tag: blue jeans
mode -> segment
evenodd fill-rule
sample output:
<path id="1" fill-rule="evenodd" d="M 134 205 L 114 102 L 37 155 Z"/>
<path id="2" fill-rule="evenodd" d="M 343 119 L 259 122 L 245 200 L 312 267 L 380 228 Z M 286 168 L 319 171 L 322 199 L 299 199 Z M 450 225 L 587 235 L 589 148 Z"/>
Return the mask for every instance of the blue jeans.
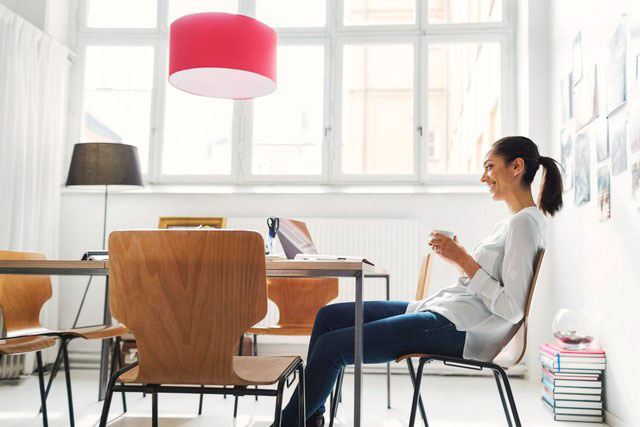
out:
<path id="1" fill-rule="evenodd" d="M 408 302 L 380 301 L 364 302 L 363 349 L 363 363 L 383 363 L 392 361 L 403 355 L 413 353 L 426 353 L 462 357 L 466 333 L 457 331 L 454 324 L 439 314 L 431 312 L 424 312 L 405 314 Z M 354 363 L 354 326 L 355 320 L 354 303 L 340 303 L 326 306 L 321 309 L 316 318 L 310 341 L 305 372 L 305 391 L 307 418 L 325 411 L 324 405 L 334 386 L 341 368 Z M 293 427 L 298 425 L 298 400 L 296 391 L 284 410 L 282 422 L 283 427 Z"/>

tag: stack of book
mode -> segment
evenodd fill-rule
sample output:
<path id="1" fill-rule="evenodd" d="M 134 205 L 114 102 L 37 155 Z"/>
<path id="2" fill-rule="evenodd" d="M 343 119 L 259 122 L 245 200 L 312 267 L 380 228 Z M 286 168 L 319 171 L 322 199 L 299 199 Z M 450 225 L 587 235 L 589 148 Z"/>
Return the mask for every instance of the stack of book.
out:
<path id="1" fill-rule="evenodd" d="M 542 399 L 546 406 L 553 411 L 555 421 L 564 421 L 603 422 L 602 386 L 602 374 L 605 368 L 606 354 L 599 348 L 590 348 L 579 351 L 568 350 L 554 343 L 547 343 L 539 346 L 542 369 Z"/>

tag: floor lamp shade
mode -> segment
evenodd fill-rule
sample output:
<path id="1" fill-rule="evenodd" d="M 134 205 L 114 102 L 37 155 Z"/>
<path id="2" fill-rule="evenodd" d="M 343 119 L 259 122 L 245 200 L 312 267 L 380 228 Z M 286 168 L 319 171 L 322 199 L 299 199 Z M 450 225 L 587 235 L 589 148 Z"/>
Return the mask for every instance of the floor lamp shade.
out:
<path id="1" fill-rule="evenodd" d="M 136 146 L 118 143 L 80 143 L 75 144 L 66 184 L 67 186 L 82 185 L 123 185 L 144 186 L 139 164 L 138 154 Z"/>
<path id="2" fill-rule="evenodd" d="M 198 13 L 181 17 L 171 24 L 170 35 L 169 82 L 177 88 L 190 93 L 212 97 L 234 99 L 247 99 L 266 95 L 276 90 L 276 58 L 277 36 L 272 28 L 252 18 L 242 15 L 223 13 Z"/>

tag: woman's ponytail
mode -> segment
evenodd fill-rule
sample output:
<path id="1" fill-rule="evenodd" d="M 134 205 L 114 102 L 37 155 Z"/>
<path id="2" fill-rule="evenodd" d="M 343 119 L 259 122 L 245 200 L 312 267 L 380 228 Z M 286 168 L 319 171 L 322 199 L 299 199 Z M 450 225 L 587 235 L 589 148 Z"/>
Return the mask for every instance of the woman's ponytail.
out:
<path id="1" fill-rule="evenodd" d="M 561 209 L 563 202 L 562 198 L 563 188 L 562 177 L 556 161 L 550 157 L 540 156 L 539 159 L 539 163 L 544 169 L 538 203 L 539 208 L 547 215 L 552 216 Z"/>

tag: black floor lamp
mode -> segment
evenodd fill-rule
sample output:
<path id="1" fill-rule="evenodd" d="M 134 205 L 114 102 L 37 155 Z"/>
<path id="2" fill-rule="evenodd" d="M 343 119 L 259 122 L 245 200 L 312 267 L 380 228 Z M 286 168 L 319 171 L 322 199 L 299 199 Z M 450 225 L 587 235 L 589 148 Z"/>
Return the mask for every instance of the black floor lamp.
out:
<path id="1" fill-rule="evenodd" d="M 105 186 L 103 229 L 102 249 L 106 249 L 106 232 L 108 191 L 110 186 L 122 189 L 132 186 L 144 186 L 140 169 L 137 148 L 131 145 L 116 143 L 79 143 L 74 146 L 71 163 L 69 170 L 66 186 Z M 47 397 L 50 388 L 60 366 L 62 353 L 60 348 L 56 358 L 45 393 Z M 92 275 L 86 285 L 72 328 L 76 327 L 82 309 L 92 280 Z"/>
<path id="2" fill-rule="evenodd" d="M 71 163 L 69 170 L 66 186 L 105 186 L 103 234 L 102 250 L 106 248 L 106 227 L 108 194 L 109 186 L 144 186 L 141 174 L 136 146 L 118 143 L 79 143 L 74 146 Z"/>

